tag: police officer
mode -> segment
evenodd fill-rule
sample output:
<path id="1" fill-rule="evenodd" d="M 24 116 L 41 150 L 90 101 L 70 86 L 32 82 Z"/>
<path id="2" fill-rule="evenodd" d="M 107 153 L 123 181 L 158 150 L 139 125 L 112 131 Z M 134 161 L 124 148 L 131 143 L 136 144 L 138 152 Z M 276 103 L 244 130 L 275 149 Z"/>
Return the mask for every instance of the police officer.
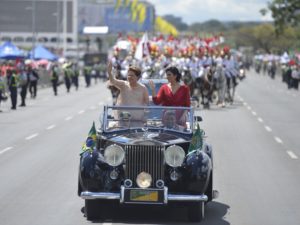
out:
<path id="1" fill-rule="evenodd" d="M 25 101 L 27 93 L 27 90 L 29 82 L 29 72 L 28 74 L 29 69 L 27 68 L 25 71 L 24 69 L 20 71 L 20 81 L 19 83 L 21 90 L 20 94 L 21 98 L 21 104 L 18 106 L 24 107 L 26 106 Z"/>
<path id="2" fill-rule="evenodd" d="M 31 68 L 33 67 L 29 66 L 28 72 L 29 76 L 29 91 L 31 95 L 31 98 L 36 98 L 37 92 L 37 85 L 39 77 L 38 73 L 33 69 Z"/>
<path id="3" fill-rule="evenodd" d="M 56 95 L 57 97 L 57 89 L 59 78 L 58 70 L 58 66 L 55 64 L 54 64 L 51 69 L 51 76 L 50 78 L 52 85 L 55 97 Z"/>
<path id="4" fill-rule="evenodd" d="M 86 87 L 89 87 L 91 83 L 91 67 L 86 65 L 87 66 L 84 66 L 83 74 L 84 74 L 86 85 Z"/>
<path id="5" fill-rule="evenodd" d="M 64 79 L 66 88 L 68 93 L 70 92 L 71 82 L 72 74 L 72 70 L 70 68 L 70 64 L 65 64 L 64 67 Z"/>
<path id="6" fill-rule="evenodd" d="M 7 71 L 7 75 L 8 87 L 10 92 L 11 102 L 12 106 L 11 107 L 12 110 L 16 110 L 17 100 L 17 94 L 18 78 L 16 72 L 12 69 L 8 69 Z"/>
<path id="7" fill-rule="evenodd" d="M 76 88 L 76 90 L 78 90 L 79 84 L 79 71 L 77 63 L 74 63 L 73 67 L 72 76 L 72 81 Z"/>
<path id="8" fill-rule="evenodd" d="M 8 98 L 4 97 L 5 89 L 4 75 L 3 77 L 0 73 L 0 105 L 2 100 L 6 100 Z M 1 113 L 3 111 L 1 110 L 0 110 Z"/>

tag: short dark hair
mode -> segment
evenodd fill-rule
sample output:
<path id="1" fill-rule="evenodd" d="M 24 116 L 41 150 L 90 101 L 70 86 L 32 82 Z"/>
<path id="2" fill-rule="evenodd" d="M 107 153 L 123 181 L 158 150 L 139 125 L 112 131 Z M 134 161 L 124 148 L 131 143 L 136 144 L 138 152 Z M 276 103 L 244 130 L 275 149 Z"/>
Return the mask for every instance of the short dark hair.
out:
<path id="1" fill-rule="evenodd" d="M 172 66 L 168 67 L 165 71 L 167 74 L 167 72 L 171 72 L 172 74 L 176 75 L 176 81 L 179 82 L 180 82 L 181 78 L 181 74 L 177 68 L 178 67 Z"/>
<path id="2" fill-rule="evenodd" d="M 130 66 L 128 70 L 129 71 L 130 71 L 134 72 L 137 77 L 140 77 L 141 75 L 141 69 L 135 66 Z"/>

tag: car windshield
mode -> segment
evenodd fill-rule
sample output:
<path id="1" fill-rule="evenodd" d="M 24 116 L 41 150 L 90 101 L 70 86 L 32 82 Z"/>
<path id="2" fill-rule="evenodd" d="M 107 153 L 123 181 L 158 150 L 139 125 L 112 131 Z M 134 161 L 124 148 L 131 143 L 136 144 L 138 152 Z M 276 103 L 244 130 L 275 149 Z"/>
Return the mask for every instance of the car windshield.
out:
<path id="1" fill-rule="evenodd" d="M 105 106 L 104 110 L 103 119 L 103 128 L 105 132 L 113 132 L 118 130 L 122 130 L 134 128 L 141 129 L 145 131 L 153 129 L 158 130 L 162 129 L 185 133 L 192 133 L 193 123 L 193 109 L 188 107 L 172 107 L 150 106 L 145 107 L 123 106 Z"/>

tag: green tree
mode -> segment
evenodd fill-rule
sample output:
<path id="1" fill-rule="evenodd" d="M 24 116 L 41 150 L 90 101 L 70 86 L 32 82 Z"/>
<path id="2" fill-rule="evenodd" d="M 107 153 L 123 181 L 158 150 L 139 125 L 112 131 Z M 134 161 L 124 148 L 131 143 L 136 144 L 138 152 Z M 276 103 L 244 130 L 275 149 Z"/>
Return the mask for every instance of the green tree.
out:
<path id="1" fill-rule="evenodd" d="M 226 29 L 225 25 L 221 22 L 217 20 L 209 20 L 202 23 L 196 23 L 192 24 L 189 28 L 189 31 L 198 32 L 216 33 L 225 31 Z"/>
<path id="2" fill-rule="evenodd" d="M 187 24 L 183 22 L 181 17 L 177 17 L 172 15 L 166 15 L 162 17 L 164 18 L 164 19 L 173 25 L 179 30 L 182 31 L 187 30 L 188 26 Z"/>
<path id="3" fill-rule="evenodd" d="M 274 24 L 276 29 L 276 33 L 277 35 L 284 32 L 284 27 L 289 25 L 293 26 L 297 26 L 299 24 L 300 18 L 300 1 L 298 0 L 274 0 L 271 2 L 269 2 L 267 8 L 269 9 L 263 9 L 259 11 L 264 15 L 269 11 L 267 10 L 271 11 L 273 19 L 274 19 Z"/>
<path id="4" fill-rule="evenodd" d="M 237 47 L 244 46 L 252 46 L 254 50 L 261 50 L 268 53 L 275 52 L 280 53 L 287 50 L 295 49 L 298 43 L 299 43 L 298 39 L 299 35 L 294 28 L 290 27 L 285 27 L 282 34 L 276 36 L 275 27 L 271 24 L 261 24 L 261 25 L 250 27 L 245 27 L 240 29 L 234 33 L 235 40 Z"/>

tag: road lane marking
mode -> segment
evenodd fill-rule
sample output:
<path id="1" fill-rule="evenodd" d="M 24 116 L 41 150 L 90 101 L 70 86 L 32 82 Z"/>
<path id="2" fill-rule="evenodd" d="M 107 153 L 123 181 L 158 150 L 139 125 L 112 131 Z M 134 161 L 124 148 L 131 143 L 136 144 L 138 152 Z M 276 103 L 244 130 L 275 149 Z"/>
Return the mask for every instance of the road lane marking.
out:
<path id="1" fill-rule="evenodd" d="M 287 151 L 288 155 L 293 159 L 298 159 L 297 155 L 295 153 L 291 151 Z"/>
<path id="2" fill-rule="evenodd" d="M 86 111 L 84 110 L 82 110 L 78 112 L 78 114 L 82 114 Z"/>
<path id="3" fill-rule="evenodd" d="M 244 104 L 242 105 L 247 106 L 247 103 L 245 102 L 242 103 Z"/>
<path id="4" fill-rule="evenodd" d="M 50 130 L 56 127 L 56 125 L 54 124 L 49 126 L 45 129 Z"/>
<path id="5" fill-rule="evenodd" d="M 251 110 L 251 107 L 249 106 L 246 108 L 249 110 Z"/>
<path id="6" fill-rule="evenodd" d="M 26 140 L 30 140 L 38 136 L 40 134 L 36 133 L 34 134 L 33 134 L 25 138 Z"/>
<path id="7" fill-rule="evenodd" d="M 8 151 L 13 149 L 13 147 L 8 147 L 0 151 L 0 154 L 2 154 Z"/>
<path id="8" fill-rule="evenodd" d="M 258 114 L 254 111 L 252 111 L 252 114 L 255 116 Z"/>
<path id="9" fill-rule="evenodd" d="M 258 120 L 260 123 L 263 123 L 263 119 L 259 117 Z"/>
<path id="10" fill-rule="evenodd" d="M 284 143 L 283 142 L 280 138 L 275 136 L 274 138 L 276 142 L 278 142 L 280 144 Z"/>
<path id="11" fill-rule="evenodd" d="M 68 121 L 74 118 L 71 116 L 68 117 L 64 119 L 67 121 Z"/>
<path id="12" fill-rule="evenodd" d="M 265 126 L 265 129 L 269 132 L 273 131 L 272 130 L 269 126 Z"/>

